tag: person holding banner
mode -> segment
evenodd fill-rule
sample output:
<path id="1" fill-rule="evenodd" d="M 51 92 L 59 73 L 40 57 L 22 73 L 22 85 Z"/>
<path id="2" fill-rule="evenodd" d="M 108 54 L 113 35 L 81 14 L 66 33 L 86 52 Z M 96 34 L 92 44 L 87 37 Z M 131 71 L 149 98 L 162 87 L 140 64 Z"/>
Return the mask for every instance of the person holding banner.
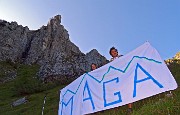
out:
<path id="1" fill-rule="evenodd" d="M 110 48 L 109 54 L 113 57 L 110 59 L 110 63 L 111 62 L 116 59 L 122 56 L 123 55 L 118 55 L 118 51 L 115 47 L 111 47 L 113 48 Z"/>
<path id="2" fill-rule="evenodd" d="M 120 55 L 119 56 L 118 51 L 115 47 L 111 47 L 109 53 L 112 57 L 110 60 L 110 62 L 111 62 L 116 59 L 124 55 Z M 132 103 L 129 103 L 128 106 L 128 112 L 131 113 L 132 111 Z"/>
<path id="3" fill-rule="evenodd" d="M 97 65 L 94 63 L 92 63 L 91 66 L 91 71 L 95 70 L 96 68 L 97 70 Z"/>

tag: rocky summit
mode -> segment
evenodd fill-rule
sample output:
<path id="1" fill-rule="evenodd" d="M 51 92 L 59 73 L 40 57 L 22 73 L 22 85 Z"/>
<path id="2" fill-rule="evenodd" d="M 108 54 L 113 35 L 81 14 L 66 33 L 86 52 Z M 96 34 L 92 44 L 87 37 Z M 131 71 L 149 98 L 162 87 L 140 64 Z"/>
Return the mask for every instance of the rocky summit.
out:
<path id="1" fill-rule="evenodd" d="M 174 59 L 180 60 L 180 50 L 179 53 L 178 51 L 174 57 Z"/>
<path id="2" fill-rule="evenodd" d="M 86 54 L 82 53 L 78 47 L 73 43 L 70 40 L 68 32 L 61 23 L 61 16 L 57 15 L 48 22 L 47 26 L 43 26 L 37 30 L 29 30 L 29 28 L 17 24 L 17 22 L 8 22 L 4 20 L 0 20 L 0 61 L 10 61 L 14 63 L 32 64 L 36 64 L 40 65 L 40 68 L 38 74 L 41 79 L 52 79 L 64 80 L 77 78 L 79 76 L 88 71 L 90 71 L 90 67 L 91 63 L 96 63 L 100 67 L 108 62 L 105 57 L 98 53 L 99 52 L 95 49 Z"/>

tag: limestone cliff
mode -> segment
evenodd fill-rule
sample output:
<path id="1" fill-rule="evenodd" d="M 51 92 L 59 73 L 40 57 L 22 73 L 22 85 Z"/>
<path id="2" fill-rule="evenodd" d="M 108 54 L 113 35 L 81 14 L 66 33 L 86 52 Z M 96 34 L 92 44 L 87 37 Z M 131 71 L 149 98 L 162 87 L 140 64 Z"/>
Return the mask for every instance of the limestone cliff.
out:
<path id="1" fill-rule="evenodd" d="M 57 15 L 48 22 L 47 26 L 43 26 L 37 30 L 29 30 L 29 28 L 19 25 L 15 22 L 10 23 L 4 20 L 0 20 L 0 61 L 4 61 L 9 60 L 15 63 L 34 64 L 38 64 L 41 66 L 38 74 L 42 79 L 50 77 L 54 77 L 56 79 L 61 79 L 65 80 L 70 78 L 74 79 L 85 72 L 90 71 L 90 63 L 96 63 L 99 67 L 107 63 L 107 61 L 105 57 L 98 53 L 98 51 L 94 49 L 85 55 L 86 54 L 82 53 L 76 45 L 70 41 L 68 32 L 61 23 L 61 16 Z"/>

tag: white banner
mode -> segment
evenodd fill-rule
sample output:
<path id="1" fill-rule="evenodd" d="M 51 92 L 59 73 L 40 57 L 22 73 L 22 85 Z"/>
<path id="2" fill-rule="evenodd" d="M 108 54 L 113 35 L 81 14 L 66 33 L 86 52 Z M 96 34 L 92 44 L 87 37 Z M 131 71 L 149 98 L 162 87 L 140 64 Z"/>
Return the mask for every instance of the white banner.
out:
<path id="1" fill-rule="evenodd" d="M 152 96 L 166 91 L 173 90 L 177 88 L 177 84 L 169 70 L 157 51 L 147 42 L 142 45 L 128 54 L 121 57 L 93 71 L 86 73 L 82 75 L 70 84 L 61 90 L 60 97 L 59 108 L 58 115 L 81 115 L 91 113 L 116 107 L 124 105 L 130 103 Z"/>

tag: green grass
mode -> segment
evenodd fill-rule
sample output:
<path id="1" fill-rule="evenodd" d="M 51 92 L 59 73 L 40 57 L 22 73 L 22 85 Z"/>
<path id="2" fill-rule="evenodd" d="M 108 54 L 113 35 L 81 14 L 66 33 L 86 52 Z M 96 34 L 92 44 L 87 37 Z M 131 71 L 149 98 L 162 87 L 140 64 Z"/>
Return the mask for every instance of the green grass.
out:
<path id="1" fill-rule="evenodd" d="M 3 62 L 4 63 L 0 63 L 1 68 L 3 64 L 3 66 L 9 69 L 16 70 L 17 72 L 17 79 L 14 80 L 6 83 L 0 84 L 0 115 L 40 115 L 41 113 L 42 108 L 43 104 L 44 96 L 47 95 L 45 107 L 44 111 L 44 115 L 57 115 L 58 111 L 59 95 L 59 90 L 64 87 L 66 86 L 64 85 L 43 85 L 37 78 L 36 73 L 39 68 L 39 66 L 35 65 L 30 66 L 26 65 L 18 65 L 14 66 L 13 64 L 7 64 Z M 172 91 L 173 97 L 168 97 L 165 95 L 169 92 L 162 93 L 155 96 L 144 99 L 133 103 L 133 111 L 132 115 L 179 115 L 180 111 L 180 88 L 175 89 L 177 90 Z M 107 110 L 100 112 L 95 113 L 92 115 L 126 115 L 127 113 L 127 105 L 119 107 L 113 109 Z M 179 86 L 180 82 L 180 64 L 172 63 L 169 67 Z M 28 99 L 28 103 L 20 105 L 15 107 L 11 107 L 12 102 L 24 96 Z M 24 89 L 22 92 L 20 91 Z"/>
<path id="2" fill-rule="evenodd" d="M 173 91 L 173 98 L 169 97 L 167 97 L 164 95 L 168 93 L 163 93 L 152 97 L 141 100 L 137 102 L 133 103 L 133 113 L 130 115 L 179 115 L 180 111 L 180 100 L 179 102 L 180 96 L 180 89 L 175 90 L 177 91 Z M 95 115 L 127 115 L 128 113 L 127 109 L 128 109 L 127 105 L 119 107 L 113 109 L 104 111 L 105 112 L 99 112 L 93 114 Z"/>
<path id="3" fill-rule="evenodd" d="M 53 115 L 57 114 L 59 98 L 59 96 L 58 92 L 61 87 L 62 89 L 62 86 L 58 86 L 50 90 L 38 93 L 35 93 L 30 95 L 26 95 L 25 97 L 28 99 L 28 102 L 25 104 L 20 105 L 15 107 L 11 107 L 11 103 L 16 100 L 24 96 L 19 96 L 21 97 L 12 96 L 14 95 L 10 88 L 6 87 L 5 85 L 7 85 L 10 87 L 12 86 L 13 83 L 9 83 L 7 84 L 2 84 L 5 86 L 0 85 L 0 95 L 1 93 L 0 100 L 0 115 L 13 115 L 11 114 L 20 115 L 37 115 L 41 114 L 41 111 L 44 99 L 44 96 L 47 95 L 47 97 L 45 107 L 45 112 L 44 110 L 45 115 Z M 12 85 L 10 86 L 8 85 Z"/>
<path id="4" fill-rule="evenodd" d="M 15 66 L 17 65 L 10 62 L 0 62 L 0 71 L 1 69 L 0 74 L 0 82 L 1 82 L 8 76 L 8 72 L 9 73 L 16 71 L 17 67 Z"/>
<path id="5" fill-rule="evenodd" d="M 1 62 L 0 65 L 2 67 L 7 69 L 5 70 L 15 70 L 17 71 L 17 76 L 15 80 L 1 84 L 0 85 L 0 115 L 13 115 L 11 114 L 20 115 L 30 115 L 34 114 L 36 115 L 41 114 L 41 111 L 44 99 L 44 96 L 47 95 L 47 98 L 44 113 L 48 115 L 57 114 L 59 98 L 58 90 L 65 86 L 62 85 L 56 86 L 56 84 L 43 84 L 38 78 L 36 74 L 39 68 L 39 66 L 38 65 L 34 65 L 28 66 L 30 65 L 24 65 L 20 64 L 16 66 L 16 69 L 15 69 L 13 64 L 10 65 L 9 62 Z M 25 96 L 28 100 L 29 101 L 25 104 L 20 105 L 15 107 L 11 107 L 12 102 L 20 98 L 24 97 Z"/>

